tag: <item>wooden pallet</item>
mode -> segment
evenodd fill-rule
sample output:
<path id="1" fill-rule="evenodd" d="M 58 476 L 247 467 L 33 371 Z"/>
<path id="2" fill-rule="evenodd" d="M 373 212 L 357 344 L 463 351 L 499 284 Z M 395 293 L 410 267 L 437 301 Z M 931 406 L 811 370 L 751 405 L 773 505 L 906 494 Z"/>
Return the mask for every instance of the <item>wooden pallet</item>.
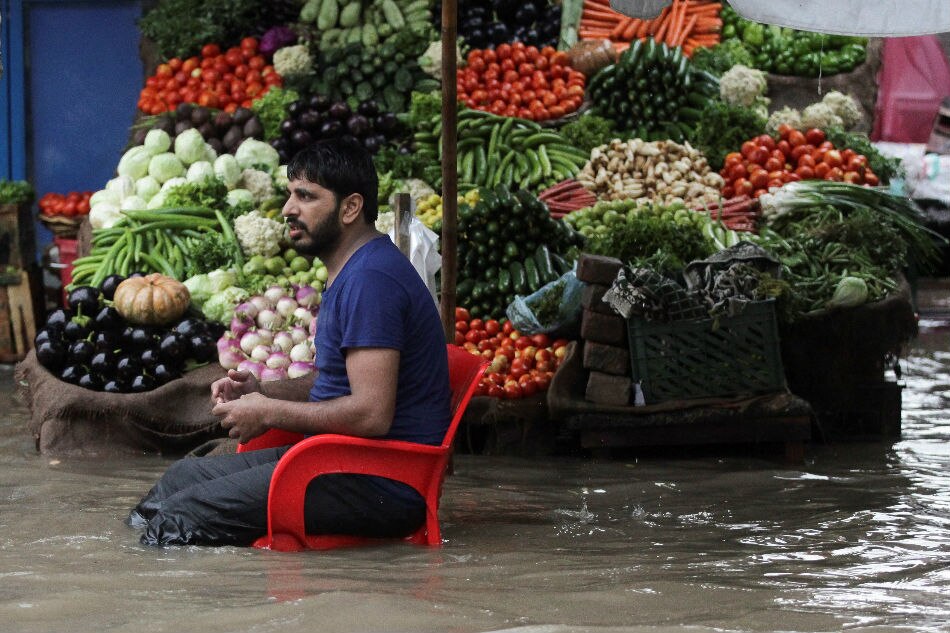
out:
<path id="1" fill-rule="evenodd" d="M 18 283 L 7 285 L 0 285 L 0 363 L 10 363 L 17 362 L 23 359 L 32 347 L 36 333 L 29 279 L 29 275 L 21 271 Z"/>

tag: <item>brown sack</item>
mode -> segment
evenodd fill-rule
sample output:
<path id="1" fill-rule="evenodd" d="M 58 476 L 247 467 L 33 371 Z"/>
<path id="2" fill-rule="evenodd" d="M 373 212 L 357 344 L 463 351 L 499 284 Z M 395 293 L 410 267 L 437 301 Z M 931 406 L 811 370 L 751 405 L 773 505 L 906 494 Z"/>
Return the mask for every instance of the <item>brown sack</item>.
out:
<path id="1" fill-rule="evenodd" d="M 115 394 L 93 391 L 61 381 L 42 366 L 37 360 L 34 351 L 30 351 L 25 359 L 15 367 L 18 395 L 32 411 L 29 426 L 39 452 L 45 455 L 68 456 L 97 456 L 150 453 L 183 454 L 211 439 L 227 436 L 211 412 L 210 384 L 227 373 L 217 362 L 198 368 L 177 379 L 148 392 L 133 394 Z"/>
<path id="2" fill-rule="evenodd" d="M 616 62 L 618 58 L 618 54 L 610 40 L 581 40 L 567 51 L 571 67 L 579 71 L 589 78 L 605 67 Z"/>

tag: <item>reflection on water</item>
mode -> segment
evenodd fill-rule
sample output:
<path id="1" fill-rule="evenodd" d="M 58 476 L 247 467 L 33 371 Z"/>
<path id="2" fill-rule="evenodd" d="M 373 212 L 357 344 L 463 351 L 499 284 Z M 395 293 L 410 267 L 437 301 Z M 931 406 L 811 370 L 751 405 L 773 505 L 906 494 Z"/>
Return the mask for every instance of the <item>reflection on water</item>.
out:
<path id="1" fill-rule="evenodd" d="M 836 444 L 810 447 L 804 467 L 790 467 L 759 457 L 715 454 L 606 461 L 457 456 L 455 474 L 447 481 L 442 514 L 446 545 L 440 550 L 396 546 L 322 553 L 282 554 L 235 548 L 143 548 L 120 519 L 170 461 L 163 458 L 58 461 L 36 455 L 25 430 L 25 412 L 17 407 L 0 422 L 0 628 L 15 633 L 58 631 L 489 631 L 515 629 L 531 632 L 709 630 L 948 630 L 950 619 L 950 432 L 947 388 L 950 383 L 950 330 L 927 323 L 904 366 L 903 438 L 894 444 Z M 0 397 L 9 402 L 10 372 L 3 373 Z"/>

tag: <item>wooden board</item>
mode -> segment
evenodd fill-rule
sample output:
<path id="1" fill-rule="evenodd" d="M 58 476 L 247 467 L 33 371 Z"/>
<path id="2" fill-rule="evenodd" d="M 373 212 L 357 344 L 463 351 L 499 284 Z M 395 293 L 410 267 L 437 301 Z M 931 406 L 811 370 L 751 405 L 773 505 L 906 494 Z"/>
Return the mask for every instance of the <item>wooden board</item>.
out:
<path id="1" fill-rule="evenodd" d="M 23 359 L 32 347 L 36 332 L 30 287 L 29 276 L 22 272 L 19 284 L 4 286 L 0 286 L 0 362 L 5 363 L 17 362 Z"/>

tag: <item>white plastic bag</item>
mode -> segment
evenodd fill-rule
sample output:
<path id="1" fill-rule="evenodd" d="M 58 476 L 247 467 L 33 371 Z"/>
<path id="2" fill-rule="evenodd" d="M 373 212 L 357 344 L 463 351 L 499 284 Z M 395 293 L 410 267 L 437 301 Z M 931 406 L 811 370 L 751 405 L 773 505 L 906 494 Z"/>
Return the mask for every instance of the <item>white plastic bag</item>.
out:
<path id="1" fill-rule="evenodd" d="M 410 245 L 409 252 L 410 261 L 425 283 L 431 294 L 434 302 L 438 305 L 438 289 L 435 276 L 441 267 L 441 256 L 438 249 L 439 236 L 413 215 L 410 221 L 409 230 Z M 394 225 L 387 233 L 395 244 L 395 233 L 396 229 Z"/>

